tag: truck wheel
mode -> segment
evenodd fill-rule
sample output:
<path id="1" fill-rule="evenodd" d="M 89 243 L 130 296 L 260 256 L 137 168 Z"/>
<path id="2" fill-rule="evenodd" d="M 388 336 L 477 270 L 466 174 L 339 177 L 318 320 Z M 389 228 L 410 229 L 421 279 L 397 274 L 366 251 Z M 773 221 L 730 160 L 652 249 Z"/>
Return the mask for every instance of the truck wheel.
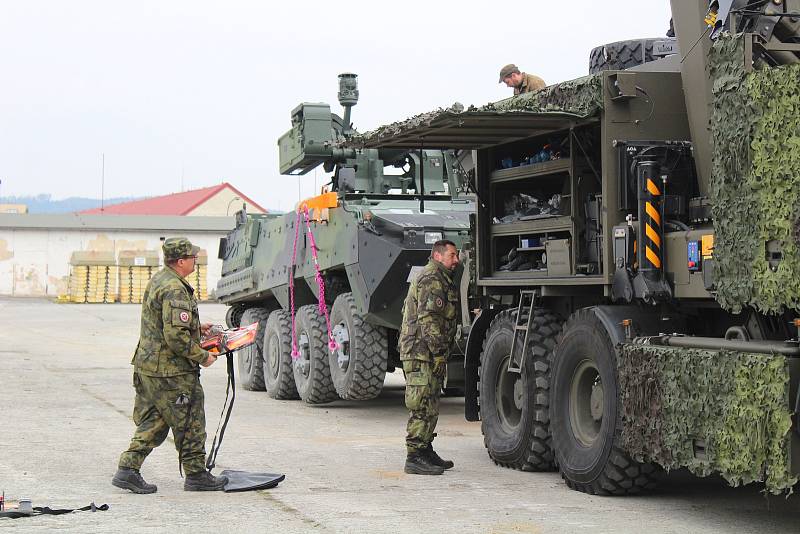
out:
<path id="1" fill-rule="evenodd" d="M 357 311 L 354 297 L 349 292 L 337 296 L 332 308 L 331 317 L 332 334 L 338 345 L 337 350 L 329 353 L 329 363 L 331 371 L 331 377 L 337 393 L 342 399 L 353 400 L 368 400 L 377 397 L 382 389 L 387 368 L 388 352 L 388 336 L 385 328 L 367 323 Z"/>
<path id="2" fill-rule="evenodd" d="M 527 471 L 549 471 L 555 469 L 549 425 L 549 415 L 550 363 L 557 336 L 561 329 L 561 323 L 555 315 L 545 309 L 533 309 L 534 317 L 525 352 L 526 359 L 522 375 L 507 372 L 515 324 L 516 310 L 508 310 L 500 313 L 493 320 L 487 333 L 481 357 L 481 370 L 479 386 L 481 425 L 485 446 L 491 458 L 499 465 Z"/>
<path id="3" fill-rule="evenodd" d="M 248 325 L 257 322 L 259 322 L 255 343 L 237 351 L 238 372 L 243 389 L 254 391 L 264 391 L 263 363 L 262 359 L 263 339 L 263 330 L 270 311 L 264 308 L 256 307 L 254 308 L 249 308 L 242 313 L 240 324 Z"/>
<path id="4" fill-rule="evenodd" d="M 570 488 L 586 493 L 601 495 L 620 495 L 636 493 L 654 487 L 659 469 L 653 464 L 636 462 L 620 447 L 621 412 L 618 408 L 619 393 L 617 387 L 616 356 L 614 347 L 602 323 L 591 310 L 585 309 L 574 313 L 566 324 L 563 335 L 556 347 L 553 365 L 550 415 L 554 449 L 562 476 Z"/>
<path id="5" fill-rule="evenodd" d="M 264 358 L 263 368 L 265 387 L 268 395 L 273 398 L 281 400 L 295 399 L 299 398 L 294 380 L 291 353 L 291 321 L 290 316 L 286 311 L 278 310 L 270 313 L 264 329 L 263 349 L 262 353 Z"/>
<path id="6" fill-rule="evenodd" d="M 225 321 L 228 328 L 238 328 L 240 325 L 242 316 L 245 310 L 244 306 L 236 304 L 229 307 L 226 313 Z"/>
<path id="7" fill-rule="evenodd" d="M 330 402 L 339 398 L 331 380 L 328 356 L 328 347 L 326 337 L 326 325 L 324 319 L 320 316 L 316 305 L 301 306 L 297 311 L 295 328 L 297 344 L 300 356 L 293 361 L 293 375 L 298 394 L 303 401 L 310 404 L 320 404 Z"/>
<path id="8" fill-rule="evenodd" d="M 611 43 L 591 49 L 589 74 L 593 74 L 607 70 L 623 70 L 662 58 L 670 53 L 677 53 L 678 47 L 676 39 L 667 37 L 621 41 Z"/>

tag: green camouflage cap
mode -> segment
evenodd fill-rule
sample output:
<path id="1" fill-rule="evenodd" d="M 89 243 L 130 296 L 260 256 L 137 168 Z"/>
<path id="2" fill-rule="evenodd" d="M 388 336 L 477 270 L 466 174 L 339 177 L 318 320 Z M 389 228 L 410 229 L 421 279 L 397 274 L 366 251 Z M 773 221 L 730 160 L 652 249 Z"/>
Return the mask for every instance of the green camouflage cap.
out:
<path id="1" fill-rule="evenodd" d="M 165 240 L 162 246 L 165 260 L 168 259 L 178 259 L 191 256 L 196 256 L 200 249 L 192 244 L 186 237 L 174 237 Z"/>
<path id="2" fill-rule="evenodd" d="M 500 71 L 499 76 L 499 83 L 503 82 L 504 78 L 514 73 L 520 72 L 519 68 L 514 64 L 508 64 L 503 67 Z"/>

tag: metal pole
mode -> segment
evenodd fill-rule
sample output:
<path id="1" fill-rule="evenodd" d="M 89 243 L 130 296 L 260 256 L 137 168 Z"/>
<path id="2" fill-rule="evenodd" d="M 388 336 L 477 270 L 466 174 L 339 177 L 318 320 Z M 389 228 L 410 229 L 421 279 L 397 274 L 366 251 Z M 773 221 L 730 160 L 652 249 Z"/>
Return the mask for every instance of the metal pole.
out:
<path id="1" fill-rule="evenodd" d="M 420 207 L 420 213 L 424 213 L 424 194 L 425 196 L 424 187 L 424 138 L 421 138 L 419 153 L 419 160 L 420 168 L 419 177 Z"/>
<path id="2" fill-rule="evenodd" d="M 775 353 L 790 357 L 800 357 L 800 349 L 796 342 L 761 340 L 748 341 L 719 338 L 687 336 L 672 336 L 668 335 L 647 338 L 643 338 L 653 345 L 663 345 L 675 347 L 717 350 L 727 350 L 756 353 L 771 354 Z M 642 337 L 633 340 L 634 345 L 642 341 Z"/>
<path id="3" fill-rule="evenodd" d="M 104 153 L 102 153 L 101 179 L 101 209 L 100 207 L 101 215 L 104 210 Z"/>

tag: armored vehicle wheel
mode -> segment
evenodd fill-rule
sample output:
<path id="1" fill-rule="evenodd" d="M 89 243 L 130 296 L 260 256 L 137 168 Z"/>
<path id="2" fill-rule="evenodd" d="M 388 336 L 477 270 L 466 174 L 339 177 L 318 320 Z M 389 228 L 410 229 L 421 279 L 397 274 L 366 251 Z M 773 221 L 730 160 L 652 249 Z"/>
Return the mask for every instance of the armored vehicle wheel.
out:
<path id="1" fill-rule="evenodd" d="M 263 352 L 263 372 L 266 391 L 270 397 L 281 400 L 295 399 L 299 398 L 294 380 L 291 352 L 291 321 L 290 316 L 286 311 L 279 310 L 271 312 L 264 329 Z"/>
<path id="2" fill-rule="evenodd" d="M 353 400 L 367 400 L 377 397 L 381 391 L 384 383 L 388 357 L 388 337 L 385 328 L 367 323 L 357 311 L 352 293 L 344 293 L 337 297 L 332 307 L 331 318 L 332 334 L 338 345 L 338 349 L 328 354 L 332 380 L 337 393 L 342 399 Z"/>
<path id="3" fill-rule="evenodd" d="M 587 493 L 601 495 L 620 495 L 636 493 L 654 487 L 659 469 L 655 465 L 638 463 L 628 456 L 620 446 L 621 412 L 618 408 L 619 394 L 617 388 L 616 357 L 614 346 L 601 322 L 591 310 L 583 309 L 573 314 L 564 327 L 564 332 L 556 347 L 553 364 L 550 412 L 553 446 L 562 476 L 570 488 Z"/>
<path id="4" fill-rule="evenodd" d="M 662 58 L 670 53 L 677 53 L 678 47 L 676 38 L 663 38 L 630 40 L 611 43 L 594 48 L 590 53 L 590 74 L 596 73 L 607 70 L 623 70 Z"/>
<path id="5" fill-rule="evenodd" d="M 242 305 L 233 305 L 228 308 L 225 319 L 228 328 L 238 328 L 241 323 L 241 319 L 245 309 Z"/>
<path id="6" fill-rule="evenodd" d="M 257 307 L 253 308 L 248 308 L 241 316 L 241 324 L 248 325 L 257 322 L 259 322 L 255 343 L 237 351 L 238 372 L 243 389 L 254 391 L 261 391 L 265 390 L 264 383 L 262 354 L 263 344 L 263 332 L 265 323 L 270 312 L 264 308 Z"/>
<path id="7" fill-rule="evenodd" d="M 296 332 L 297 346 L 300 353 L 300 357 L 293 361 L 293 375 L 298 394 L 303 401 L 310 404 L 318 404 L 330 402 L 339 398 L 331 380 L 328 356 L 328 347 L 326 339 L 326 325 L 324 319 L 320 316 L 316 305 L 308 305 L 298 308 L 296 316 Z"/>
<path id="8" fill-rule="evenodd" d="M 499 465 L 527 471 L 549 471 L 555 468 L 549 425 L 549 414 L 550 364 L 557 336 L 561 329 L 561 323 L 555 315 L 545 309 L 533 309 L 534 316 L 525 353 L 525 361 L 522 374 L 508 372 L 508 368 L 517 310 L 509 310 L 502 312 L 493 319 L 483 345 L 479 391 L 480 399 L 481 428 L 484 435 L 484 443 L 491 458 Z"/>

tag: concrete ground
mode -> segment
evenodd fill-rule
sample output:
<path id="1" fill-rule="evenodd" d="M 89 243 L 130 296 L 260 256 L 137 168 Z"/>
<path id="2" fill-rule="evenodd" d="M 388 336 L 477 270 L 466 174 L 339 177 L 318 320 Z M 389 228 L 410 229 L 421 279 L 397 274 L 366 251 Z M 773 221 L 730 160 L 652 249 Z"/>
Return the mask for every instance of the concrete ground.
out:
<path id="1" fill-rule="evenodd" d="M 276 489 L 245 493 L 184 493 L 177 467 L 177 454 L 170 441 L 155 451 L 141 470 L 148 481 L 159 485 L 156 495 L 135 495 L 109 485 L 120 453 L 126 446 L 134 428 L 130 415 L 133 402 L 130 359 L 138 338 L 138 305 L 75 305 L 25 299 L 0 299 L 0 488 L 8 499 L 31 497 L 34 506 L 62 508 L 108 503 L 110 511 L 0 520 L 0 529 L 12 531 L 61 530 L 80 532 L 293 532 L 575 533 L 798 532 L 800 515 L 796 497 L 765 497 L 757 486 L 733 489 L 718 479 L 697 479 L 681 472 L 670 474 L 656 493 L 643 497 L 612 498 L 594 497 L 568 490 L 556 473 L 524 473 L 494 466 L 484 450 L 479 424 L 463 420 L 463 398 L 444 398 L 436 445 L 442 456 L 455 460 L 456 468 L 437 478 L 403 474 L 405 413 L 402 375 L 389 376 L 383 394 L 375 401 L 309 406 L 299 401 L 274 401 L 261 392 L 238 391 L 234 411 L 218 461 L 218 469 L 234 468 L 286 473 L 286 480 Z M 203 373 L 210 444 L 225 394 L 225 366 L 220 362 Z M 224 322 L 223 305 L 201 305 L 203 321 Z"/>

